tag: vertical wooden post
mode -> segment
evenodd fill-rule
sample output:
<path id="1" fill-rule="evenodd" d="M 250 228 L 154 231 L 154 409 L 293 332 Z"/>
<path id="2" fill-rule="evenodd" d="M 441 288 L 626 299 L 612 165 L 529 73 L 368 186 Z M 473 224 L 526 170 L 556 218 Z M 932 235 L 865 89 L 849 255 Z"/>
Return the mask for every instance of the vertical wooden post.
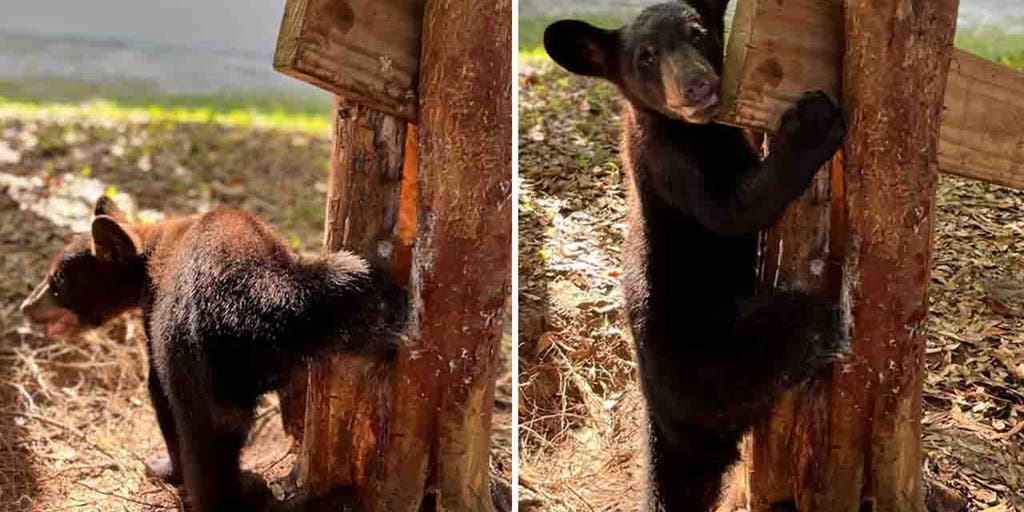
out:
<path id="1" fill-rule="evenodd" d="M 489 472 L 490 422 L 504 304 L 510 291 L 511 235 L 511 7 L 509 0 L 435 0 L 428 2 L 424 18 L 419 127 L 409 130 L 419 145 L 407 145 L 403 156 L 404 120 L 342 101 L 338 104 L 328 197 L 327 247 L 389 257 L 399 278 L 408 277 L 414 310 L 408 344 L 391 363 L 383 363 L 345 356 L 312 366 L 310 374 L 300 483 L 315 495 L 342 484 L 355 487 L 369 511 L 419 511 L 426 495 L 436 493 L 436 507 L 444 510 L 489 511 L 491 507 Z"/>
<path id="2" fill-rule="evenodd" d="M 392 365 L 354 356 L 341 356 L 314 364 L 310 367 L 300 477 L 300 484 L 316 494 L 339 485 L 354 486 L 362 492 L 373 477 L 378 461 L 382 435 L 387 432 L 387 424 L 391 411 L 391 390 L 394 373 Z M 398 215 L 406 126 L 405 120 L 339 99 L 335 103 L 334 129 L 328 188 L 325 251 L 334 252 L 343 248 L 370 257 L 390 257 Z"/>
<path id="3" fill-rule="evenodd" d="M 844 151 L 844 207 L 846 218 L 841 235 L 844 242 L 843 287 L 841 298 L 853 344 L 853 357 L 835 376 L 838 392 L 833 394 L 831 432 L 836 448 L 826 468 L 825 486 L 843 482 L 832 500 L 807 499 L 821 504 L 821 510 L 862 510 L 856 497 L 878 511 L 922 511 L 924 507 L 922 473 L 921 416 L 928 295 L 931 268 L 940 123 L 959 0 L 849 0 L 845 8 L 844 100 L 850 115 L 850 132 Z"/>
<path id="4" fill-rule="evenodd" d="M 827 296 L 838 296 L 839 280 L 839 266 L 833 255 L 837 253 L 829 230 L 832 216 L 840 210 L 830 207 L 830 186 L 835 193 L 841 181 L 842 157 L 838 155 L 821 170 L 807 193 L 787 209 L 786 215 L 762 238 L 759 268 L 759 289 L 765 293 L 787 289 L 795 289 Z M 770 420 L 756 426 L 745 442 L 746 480 L 751 510 L 766 511 L 775 503 L 793 501 L 795 483 L 814 478 L 812 462 L 807 460 L 808 450 L 797 452 L 798 440 L 810 441 L 820 438 L 813 431 L 826 421 L 819 415 L 828 408 L 823 401 L 828 375 L 825 381 L 818 381 L 785 395 L 776 407 Z"/>
<path id="5" fill-rule="evenodd" d="M 417 240 L 414 276 L 422 302 L 420 337 L 437 342 L 446 361 L 438 421 L 437 470 L 438 507 L 443 510 L 473 511 L 490 510 L 489 464 L 490 424 L 504 306 L 510 291 L 511 237 L 511 113 L 511 28 L 512 12 L 510 0 L 430 0 L 426 5 L 420 87 L 420 233 Z"/>
<path id="6" fill-rule="evenodd" d="M 841 158 L 842 173 L 833 175 L 830 251 L 842 260 L 842 285 L 839 294 L 845 317 L 844 325 L 852 339 L 852 353 L 828 378 L 790 396 L 796 405 L 783 406 L 769 425 L 756 428 L 750 453 L 751 509 L 764 512 L 778 501 L 794 501 L 800 511 L 924 511 L 920 427 L 927 311 L 940 119 L 959 0 L 847 0 L 845 7 L 844 102 L 850 118 L 850 131 Z M 818 227 L 800 228 L 791 214 L 776 233 L 794 229 L 803 237 L 820 232 Z M 798 259 L 810 266 L 815 258 L 806 254 Z M 781 271 L 782 281 L 793 276 Z"/>

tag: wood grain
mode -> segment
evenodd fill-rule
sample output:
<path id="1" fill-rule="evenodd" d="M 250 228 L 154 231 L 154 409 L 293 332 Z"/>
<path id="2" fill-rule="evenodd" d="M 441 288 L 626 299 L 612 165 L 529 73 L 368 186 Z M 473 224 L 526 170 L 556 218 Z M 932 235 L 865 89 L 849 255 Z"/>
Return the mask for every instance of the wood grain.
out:
<path id="1" fill-rule="evenodd" d="M 723 108 L 719 117 L 720 122 L 769 131 L 774 130 L 782 113 L 806 90 L 823 90 L 838 100 L 842 93 L 843 18 L 841 1 L 836 0 L 746 0 L 738 3 L 727 54 L 723 82 Z M 944 104 L 939 153 L 940 171 L 1024 190 L 1024 130 L 1020 129 L 1024 120 L 1024 73 L 959 50 L 953 50 Z"/>
<path id="2" fill-rule="evenodd" d="M 443 375 L 442 398 L 438 415 L 437 474 L 438 510 L 485 511 L 492 509 L 489 461 L 493 397 L 505 306 L 511 293 L 512 207 L 512 90 L 511 51 L 512 4 L 510 0 L 449 0 L 429 2 L 424 20 L 423 70 L 421 81 L 421 117 L 419 125 L 420 232 L 417 240 L 415 266 L 416 286 L 423 299 L 421 337 L 435 340 L 447 362 Z"/>
<path id="3" fill-rule="evenodd" d="M 355 487 L 364 501 L 375 489 L 380 454 L 387 446 L 388 423 L 394 414 L 391 397 L 396 375 L 395 368 L 406 354 L 402 353 L 395 362 L 356 356 L 338 356 L 310 366 L 301 462 L 300 483 L 314 494 L 322 494 L 339 485 Z M 404 120 L 343 100 L 335 100 L 334 136 L 328 181 L 325 250 L 331 252 L 346 249 L 378 260 L 392 256 L 393 239 L 398 218 L 406 127 Z M 416 481 L 406 482 L 409 488 L 415 489 Z M 417 493 L 422 497 L 422 485 Z"/>
<path id="4" fill-rule="evenodd" d="M 274 61 L 274 69 L 327 90 L 347 99 L 411 121 L 415 120 L 417 109 L 416 88 L 419 70 L 422 19 L 425 0 L 288 0 L 278 37 Z"/>
<path id="5" fill-rule="evenodd" d="M 774 258 L 780 286 L 810 289 L 839 298 L 844 328 L 851 338 L 852 353 L 819 380 L 797 390 L 780 403 L 772 419 L 756 428 L 747 447 L 747 474 L 750 510 L 758 512 L 794 508 L 801 512 L 924 511 L 920 428 L 925 336 L 934 223 L 935 187 L 938 168 L 942 114 L 958 0 L 848 0 L 836 27 L 846 37 L 842 54 L 842 101 L 850 117 L 850 131 L 843 149 L 834 161 L 829 202 L 809 203 L 807 198 L 795 205 L 769 236 L 768 259 Z M 819 277 L 807 272 L 823 257 L 828 263 Z M 781 244 L 773 255 L 771 243 Z M 805 0 L 787 0 L 798 5 Z"/>

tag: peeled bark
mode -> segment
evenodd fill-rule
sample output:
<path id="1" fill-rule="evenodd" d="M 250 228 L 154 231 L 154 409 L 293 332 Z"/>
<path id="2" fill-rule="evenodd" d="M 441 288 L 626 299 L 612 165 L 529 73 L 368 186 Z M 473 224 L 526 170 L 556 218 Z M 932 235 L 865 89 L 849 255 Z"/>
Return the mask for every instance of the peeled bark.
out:
<path id="1" fill-rule="evenodd" d="M 491 510 L 489 471 L 490 424 L 504 307 L 510 291 L 512 205 L 511 196 L 511 86 L 511 2 L 507 0 L 433 0 L 426 5 L 420 89 L 420 233 L 416 243 L 415 274 L 423 302 L 420 336 L 424 339 L 436 339 L 446 362 L 438 417 L 437 472 L 438 506 L 444 510 Z"/>
<path id="2" fill-rule="evenodd" d="M 928 298 L 927 291 L 932 260 L 934 209 L 940 123 L 958 5 L 958 0 L 847 0 L 845 8 L 846 49 L 844 55 L 843 101 L 850 120 L 849 134 L 832 178 L 828 261 L 841 266 L 842 283 L 837 291 L 825 272 L 824 282 L 810 281 L 810 288 L 838 294 L 846 329 L 852 340 L 852 353 L 822 379 L 784 399 L 770 422 L 755 429 L 747 454 L 751 510 L 768 511 L 776 503 L 792 502 L 801 511 L 924 511 L 920 428 Z M 808 245 L 821 252 L 822 223 L 790 214 L 775 230 L 773 240 L 796 237 L 794 261 L 779 272 L 779 283 L 790 287 L 820 257 L 798 250 Z"/>
<path id="3" fill-rule="evenodd" d="M 300 484 L 315 495 L 341 485 L 355 487 L 364 497 L 374 476 L 392 408 L 390 397 L 394 378 L 394 364 L 356 356 L 339 356 L 310 365 L 300 477 Z M 328 188 L 325 248 L 329 253 L 344 249 L 373 258 L 390 257 L 393 252 L 395 231 L 398 217 L 406 126 L 403 120 L 339 99 L 335 104 L 334 147 L 331 157 Z"/>
<path id="4" fill-rule="evenodd" d="M 408 277 L 413 309 L 407 345 L 390 363 L 344 356 L 311 367 L 300 483 L 316 495 L 340 485 L 355 487 L 363 504 L 371 511 L 416 511 L 432 503 L 441 510 L 491 510 L 489 473 L 490 423 L 504 305 L 510 292 L 511 234 L 511 3 L 507 0 L 431 0 L 424 17 L 418 126 L 405 141 L 405 124 L 397 118 L 341 101 L 338 111 L 328 197 L 327 247 L 387 257 L 400 280 Z"/>

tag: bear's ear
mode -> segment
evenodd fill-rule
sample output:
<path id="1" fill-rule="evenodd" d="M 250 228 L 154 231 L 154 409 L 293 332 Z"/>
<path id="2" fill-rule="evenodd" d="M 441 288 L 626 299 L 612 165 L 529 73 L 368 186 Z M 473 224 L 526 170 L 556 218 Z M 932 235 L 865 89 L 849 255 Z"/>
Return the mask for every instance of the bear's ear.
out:
<path id="1" fill-rule="evenodd" d="M 115 263 L 127 263 L 139 256 L 141 249 L 141 242 L 138 236 L 127 226 L 120 223 L 112 217 L 107 215 L 99 215 L 92 222 L 92 253 L 99 259 Z"/>
<path id="2" fill-rule="evenodd" d="M 124 214 L 122 211 L 110 197 L 103 195 L 98 198 L 94 207 L 94 216 L 98 217 L 106 215 L 117 220 L 125 220 Z"/>
<path id="3" fill-rule="evenodd" d="M 724 16 L 730 0 L 683 0 L 688 4 L 699 12 L 703 18 L 709 22 L 712 21 L 716 23 L 724 22 Z"/>
<path id="4" fill-rule="evenodd" d="M 578 20 L 561 20 L 547 27 L 544 33 L 544 45 L 547 52 L 554 61 L 567 70 L 573 73 L 586 76 L 609 78 L 610 67 L 618 38 L 617 31 L 604 30 Z"/>

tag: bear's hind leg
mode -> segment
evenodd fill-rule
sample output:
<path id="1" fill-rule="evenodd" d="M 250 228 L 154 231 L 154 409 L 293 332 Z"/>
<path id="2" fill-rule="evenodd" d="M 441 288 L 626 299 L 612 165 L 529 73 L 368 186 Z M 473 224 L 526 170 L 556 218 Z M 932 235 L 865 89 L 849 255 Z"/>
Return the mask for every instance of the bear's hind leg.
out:
<path id="1" fill-rule="evenodd" d="M 648 426 L 648 472 L 645 510 L 651 511 L 692 512 L 709 512 L 719 500 L 723 475 L 739 456 L 738 443 L 743 433 L 702 431 L 688 428 L 683 431 L 666 432 L 651 420 Z"/>
<path id="2" fill-rule="evenodd" d="M 151 401 L 154 407 L 161 432 L 165 441 L 167 456 L 155 457 L 146 463 L 146 475 L 174 484 L 181 483 L 181 466 L 178 436 L 176 431 L 174 419 L 169 400 L 159 380 L 154 364 L 151 358 L 148 385 Z"/>
<path id="3" fill-rule="evenodd" d="M 178 431 L 180 435 L 182 468 L 187 498 L 191 505 L 191 510 L 198 512 L 260 510 L 247 502 L 243 475 L 240 469 L 239 460 L 253 415 L 244 411 L 234 411 L 226 412 L 198 395 L 190 399 L 200 403 L 186 406 L 189 410 L 183 414 L 176 414 Z"/>
<path id="4" fill-rule="evenodd" d="M 835 303 L 828 299 L 797 292 L 787 292 L 761 296 L 741 301 L 733 321 L 732 333 L 738 340 L 745 341 L 748 345 L 749 356 L 741 358 L 750 365 L 746 368 L 754 378 L 761 377 L 775 381 L 784 387 L 789 387 L 808 379 L 848 350 L 848 343 L 841 329 L 838 309 Z"/>
<path id="5" fill-rule="evenodd" d="M 846 351 L 849 345 L 841 331 L 838 310 L 831 300 L 805 294 L 788 292 L 740 300 L 723 320 L 728 326 L 729 333 L 706 354 L 707 360 L 699 362 L 702 367 L 715 369 L 707 374 L 714 382 L 705 383 L 705 389 L 715 389 L 716 399 L 704 413 L 717 417 L 716 423 L 734 428 L 746 429 L 767 414 L 784 391 L 812 377 Z"/>
<path id="6" fill-rule="evenodd" d="M 240 456 L 254 417 L 253 408 L 227 399 L 222 392 L 225 384 L 215 380 L 218 374 L 193 355 L 179 351 L 168 351 L 162 354 L 166 389 L 173 413 L 180 451 L 181 471 L 184 480 L 186 497 L 193 512 L 245 512 L 263 509 L 266 503 L 255 503 L 256 499 L 267 496 L 258 485 L 250 485 L 254 479 L 245 477 L 240 468 Z"/>

